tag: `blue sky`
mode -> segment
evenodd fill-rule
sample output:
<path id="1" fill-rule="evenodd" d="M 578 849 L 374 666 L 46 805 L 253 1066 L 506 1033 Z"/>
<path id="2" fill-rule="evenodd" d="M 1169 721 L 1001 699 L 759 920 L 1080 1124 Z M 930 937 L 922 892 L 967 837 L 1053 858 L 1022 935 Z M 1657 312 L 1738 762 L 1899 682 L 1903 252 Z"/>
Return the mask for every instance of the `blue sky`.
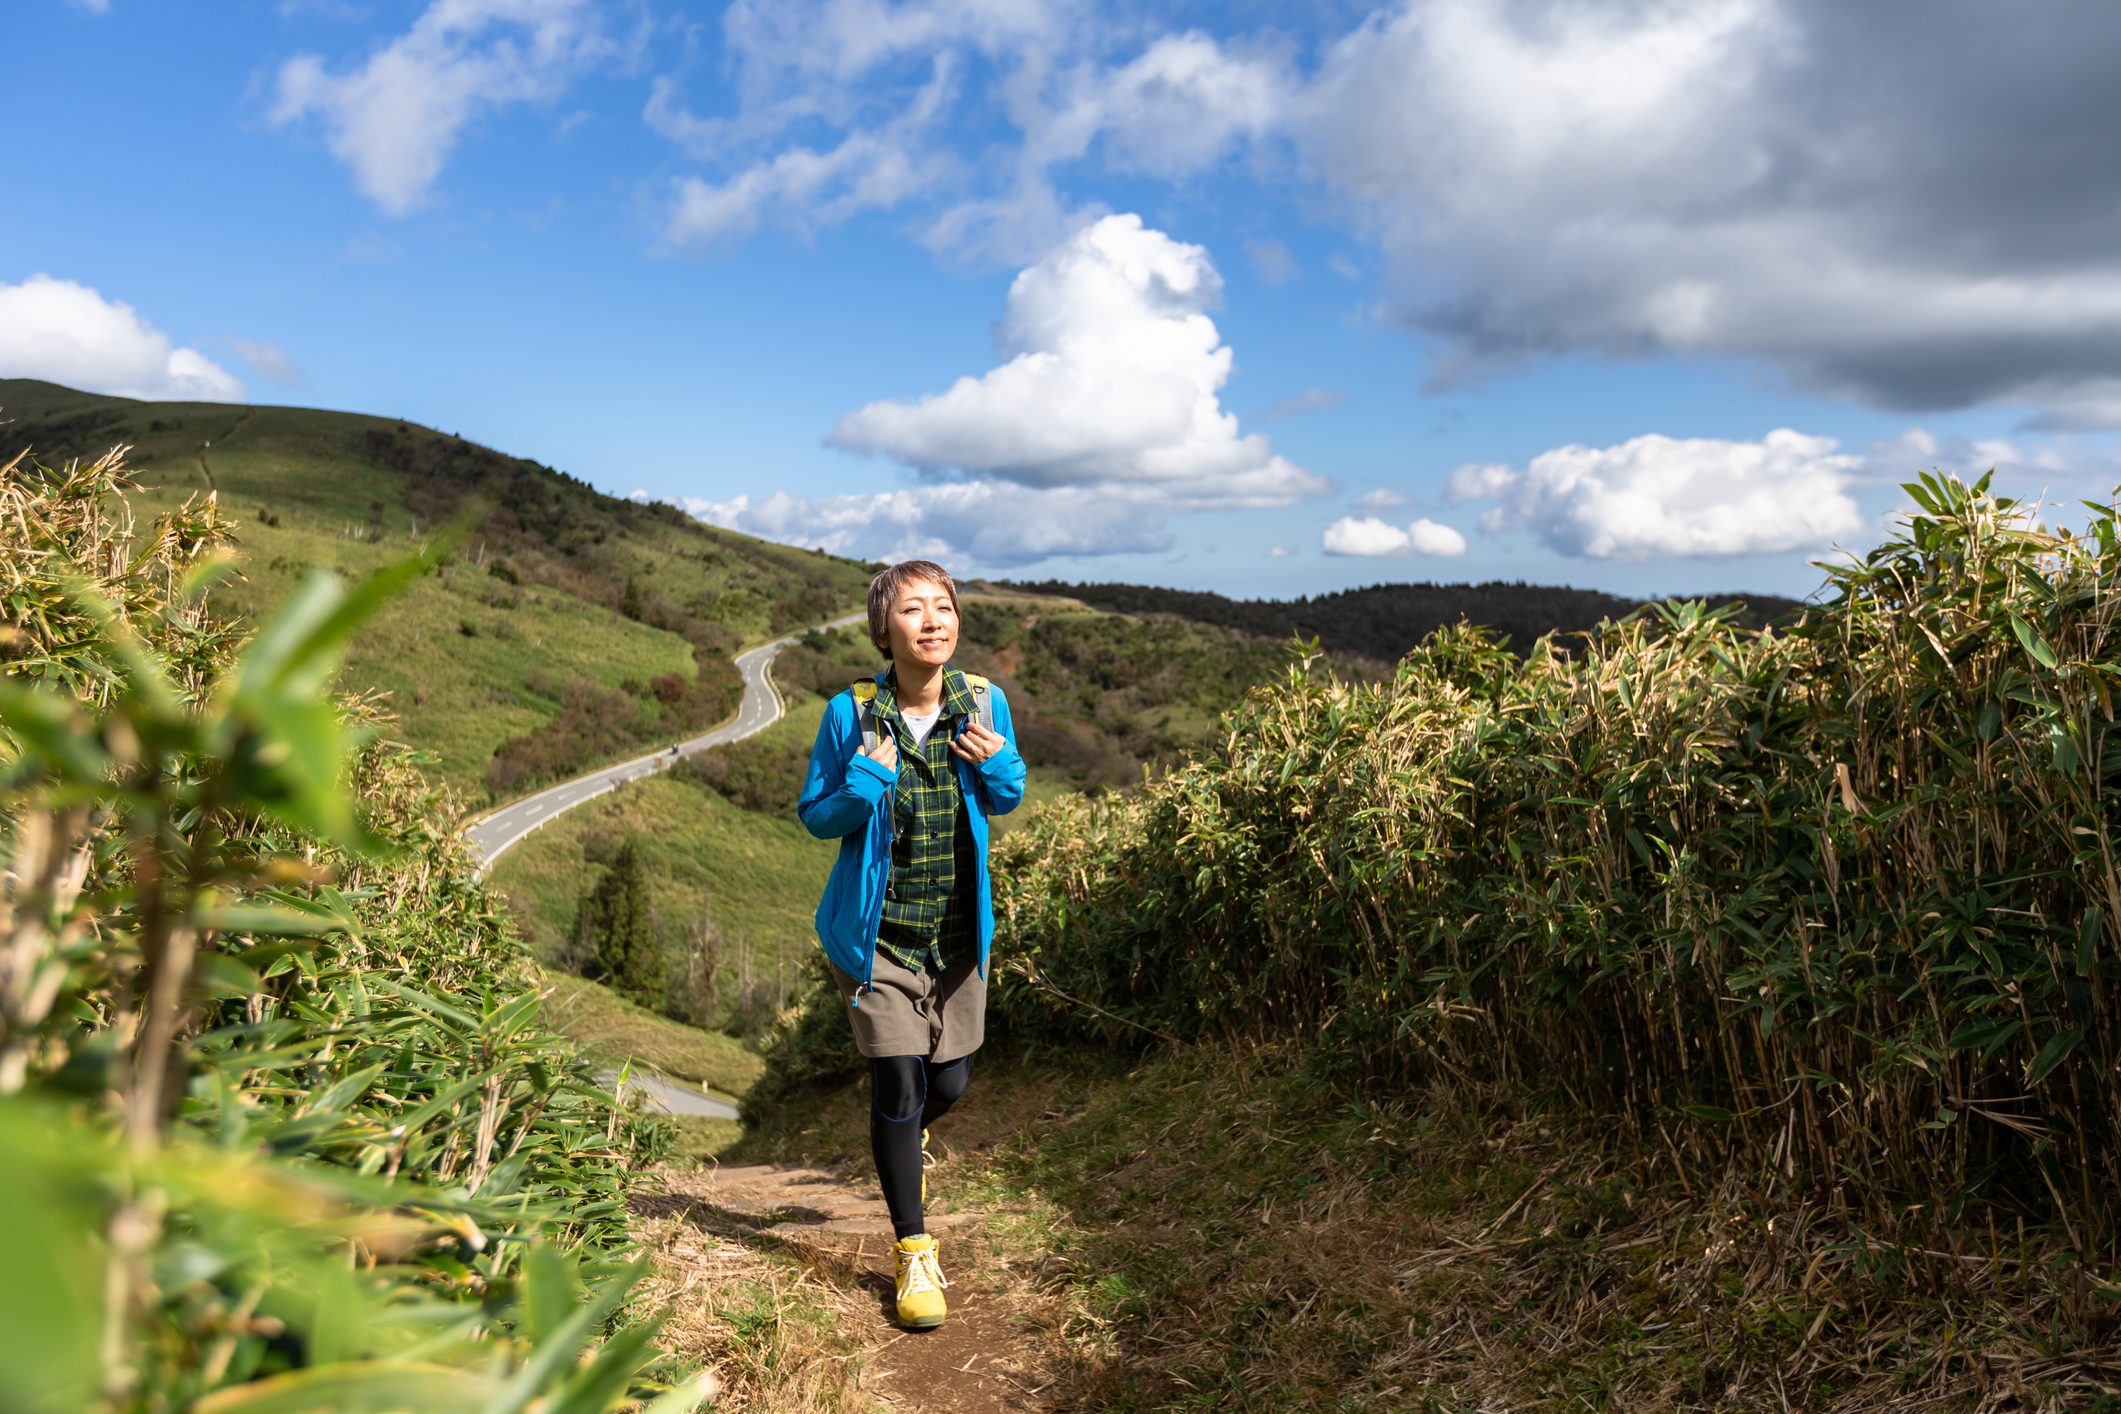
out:
<path id="1" fill-rule="evenodd" d="M 1850 6 L 1827 0 L 1410 0 L 1397 4 L 1099 6 L 1087 0 L 610 0 L 233 0 L 207 8 L 123 0 L 16 0 L 0 24 L 14 66 L 13 219 L 0 229 L 0 372 L 131 394 L 301 404 L 409 417 L 755 533 L 873 558 L 927 552 L 966 572 L 1131 580 L 1275 597 L 1389 580 L 1521 579 L 1646 593 L 1813 590 L 1816 558 L 1874 542 L 1917 469 L 1986 470 L 2014 495 L 2107 499 L 2121 478 L 2121 100 L 2121 7 L 2061 0 L 2033 27 L 1980 0 Z"/>

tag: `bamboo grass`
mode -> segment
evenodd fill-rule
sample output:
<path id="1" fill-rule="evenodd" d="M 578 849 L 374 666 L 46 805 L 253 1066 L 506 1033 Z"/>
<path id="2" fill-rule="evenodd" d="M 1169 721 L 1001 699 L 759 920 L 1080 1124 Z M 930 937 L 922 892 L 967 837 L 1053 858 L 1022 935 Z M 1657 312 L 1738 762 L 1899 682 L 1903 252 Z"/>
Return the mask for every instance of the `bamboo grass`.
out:
<path id="1" fill-rule="evenodd" d="M 229 527 L 209 495 L 136 527 L 120 451 L 57 471 L 19 457 L 0 469 L 0 1146 L 0 1271 L 0 1407 L 11 1409 L 379 1409 L 604 1411 L 661 1391 L 646 1323 L 623 1310 L 637 1279 L 624 1183 L 659 1137 L 613 1109 L 591 1063 L 541 1027 L 534 973 L 497 897 L 477 883 L 452 794 L 428 781 L 367 699 L 334 700 L 326 685 L 355 623 L 442 549 L 390 567 L 350 593 L 317 576 L 253 636 L 209 614 L 202 589 L 232 566 Z M 703 1390 L 682 1385 L 654 1403 L 658 1414 L 696 1407 Z"/>
<path id="2" fill-rule="evenodd" d="M 1858 562 L 1829 568 L 1820 600 L 1793 623 L 1754 633 L 1700 603 L 1666 603 L 1568 644 L 1544 639 L 1520 662 L 1472 628 L 1439 630 L 1379 685 L 1341 682 L 1306 655 L 1224 719 L 1221 741 L 1129 794 L 1060 801 L 996 845 L 997 910 L 1023 959 L 1003 970 L 996 1010 L 1018 1032 L 1134 1043 L 1147 1033 L 1310 1035 L 1379 1087 L 1444 1075 L 1560 1096 L 1712 1176 L 1738 1165 L 1781 1187 L 1953 1248 L 1976 1210 L 2059 1227 L 2081 1258 L 2110 1273 L 2121 1257 L 2121 884 L 2115 862 L 2121 759 L 2113 700 L 2121 679 L 2114 508 L 2096 505 L 2083 535 L 2047 531 L 1988 485 L 1926 475 L 1908 488 L 1919 508 L 1902 532 Z"/>

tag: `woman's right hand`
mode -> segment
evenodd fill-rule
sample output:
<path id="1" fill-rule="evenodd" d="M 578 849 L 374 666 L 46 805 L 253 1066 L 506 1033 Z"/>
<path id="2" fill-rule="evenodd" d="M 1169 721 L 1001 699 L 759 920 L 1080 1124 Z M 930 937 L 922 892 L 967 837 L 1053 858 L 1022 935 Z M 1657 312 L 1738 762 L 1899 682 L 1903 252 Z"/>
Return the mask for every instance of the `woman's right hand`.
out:
<path id="1" fill-rule="evenodd" d="M 883 767 L 895 773 L 898 760 L 898 753 L 894 734 L 888 731 L 880 732 L 876 747 L 861 749 L 859 754 L 869 757 Z"/>

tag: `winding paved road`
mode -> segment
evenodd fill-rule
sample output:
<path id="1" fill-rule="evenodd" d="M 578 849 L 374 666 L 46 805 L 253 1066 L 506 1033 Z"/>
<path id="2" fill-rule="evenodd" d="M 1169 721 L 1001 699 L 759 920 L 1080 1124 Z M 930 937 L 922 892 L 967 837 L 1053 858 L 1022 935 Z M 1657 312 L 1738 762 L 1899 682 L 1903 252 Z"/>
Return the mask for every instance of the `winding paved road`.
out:
<path id="1" fill-rule="evenodd" d="M 741 653 L 733 660 L 743 680 L 744 693 L 735 719 L 699 736 L 678 742 L 674 754 L 669 748 L 591 772 L 502 807 L 476 820 L 465 833 L 478 855 L 477 873 L 483 878 L 500 855 L 545 823 L 574 807 L 627 783 L 665 770 L 685 756 L 746 737 L 764 729 L 783 714 L 783 704 L 770 679 L 770 667 L 777 654 L 810 631 L 828 630 L 865 621 L 865 614 L 857 612 L 808 628 Z M 737 1110 L 732 1102 L 641 1069 L 627 1080 L 672 1113 L 735 1119 Z"/>
<path id="2" fill-rule="evenodd" d="M 482 878 L 499 856 L 534 830 L 569 809 L 625 783 L 665 770 L 680 758 L 757 733 L 779 718 L 783 709 L 769 672 L 773 658 L 808 632 L 832 629 L 864 621 L 865 615 L 857 612 L 808 628 L 744 652 L 733 660 L 744 682 L 744 693 L 735 719 L 704 734 L 677 743 L 675 754 L 669 748 L 593 771 L 500 808 L 478 819 L 466 832 L 479 856 L 478 872 Z"/>

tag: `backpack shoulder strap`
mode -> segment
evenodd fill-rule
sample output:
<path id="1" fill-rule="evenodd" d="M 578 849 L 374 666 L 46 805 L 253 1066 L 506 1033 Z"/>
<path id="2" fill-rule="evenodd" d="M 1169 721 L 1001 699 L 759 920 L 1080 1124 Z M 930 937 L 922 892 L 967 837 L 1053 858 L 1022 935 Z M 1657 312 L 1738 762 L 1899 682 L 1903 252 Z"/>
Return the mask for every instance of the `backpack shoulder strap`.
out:
<path id="1" fill-rule="evenodd" d="M 864 750 L 873 750 L 878 742 L 878 730 L 874 704 L 877 693 L 877 684 L 873 679 L 865 678 L 852 683 L 850 690 L 856 706 Z"/>
<path id="2" fill-rule="evenodd" d="M 978 725 L 990 731 L 994 730 L 994 718 L 991 703 L 991 684 L 989 679 L 981 675 L 967 672 L 963 675 L 974 699 L 974 717 Z"/>

